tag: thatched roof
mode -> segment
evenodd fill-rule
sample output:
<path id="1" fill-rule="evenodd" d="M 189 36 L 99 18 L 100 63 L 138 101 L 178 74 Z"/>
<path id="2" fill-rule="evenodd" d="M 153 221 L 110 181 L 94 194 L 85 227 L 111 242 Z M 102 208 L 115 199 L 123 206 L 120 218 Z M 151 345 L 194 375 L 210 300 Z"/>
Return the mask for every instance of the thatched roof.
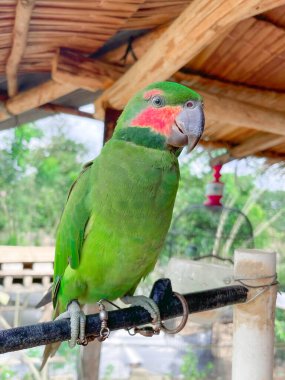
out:
<path id="1" fill-rule="evenodd" d="M 273 161 L 285 161 L 285 0 L 200 0 L 83 0 L 78 2 L 69 0 L 3 0 L 0 5 L 0 66 L 1 84 L 0 130 L 14 126 L 24 121 L 37 119 L 49 113 L 60 111 L 77 113 L 75 108 L 96 98 L 96 115 L 103 116 L 105 106 L 121 109 L 136 90 L 153 81 L 171 79 L 192 87 L 201 92 L 205 100 L 207 122 L 202 144 L 212 147 L 228 147 L 228 153 L 221 158 L 224 162 L 232 158 L 253 155 L 268 157 Z"/>

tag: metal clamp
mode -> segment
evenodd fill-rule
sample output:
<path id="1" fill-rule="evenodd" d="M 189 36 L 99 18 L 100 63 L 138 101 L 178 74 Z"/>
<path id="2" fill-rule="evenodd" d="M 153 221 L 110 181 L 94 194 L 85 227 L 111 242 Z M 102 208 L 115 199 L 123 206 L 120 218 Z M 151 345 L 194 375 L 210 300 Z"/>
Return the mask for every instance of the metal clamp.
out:
<path id="1" fill-rule="evenodd" d="M 105 341 L 109 336 L 110 334 L 110 330 L 108 327 L 108 312 L 105 307 L 103 303 L 103 299 L 98 302 L 99 308 L 99 317 L 101 321 L 101 327 L 99 335 L 97 339 L 101 342 Z"/>

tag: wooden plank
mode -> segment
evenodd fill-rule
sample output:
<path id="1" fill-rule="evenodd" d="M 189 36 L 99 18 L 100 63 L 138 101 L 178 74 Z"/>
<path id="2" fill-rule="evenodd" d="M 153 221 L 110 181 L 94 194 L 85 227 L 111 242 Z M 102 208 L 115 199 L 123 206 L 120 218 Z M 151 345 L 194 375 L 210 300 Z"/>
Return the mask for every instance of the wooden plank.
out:
<path id="1" fill-rule="evenodd" d="M 36 262 L 39 263 L 54 262 L 54 256 L 55 248 L 51 246 L 44 246 L 40 247 L 32 246 L 0 246 L 0 263 L 32 263 Z"/>
<path id="2" fill-rule="evenodd" d="M 40 271 L 28 270 L 30 269 L 24 270 L 25 269 L 17 271 L 4 270 L 0 270 L 0 277 L 5 277 L 10 276 L 14 278 L 22 278 L 25 276 L 36 277 L 53 276 L 53 270 Z"/>
<path id="3" fill-rule="evenodd" d="M 178 72 L 174 75 L 174 79 L 183 84 L 191 87 L 204 94 L 206 107 L 207 117 L 208 120 L 218 121 L 223 120 L 223 123 L 237 127 L 242 126 L 267 132 L 269 131 L 284 135 L 284 113 L 277 113 L 275 119 L 275 113 L 272 109 L 280 111 L 285 109 L 285 94 L 266 90 L 258 90 L 254 88 L 213 80 L 196 75 Z M 144 41 L 151 43 L 152 36 L 147 35 L 138 39 L 137 43 L 133 45 L 136 55 L 140 56 L 141 52 L 141 47 L 144 46 Z M 122 47 L 115 52 L 115 59 L 119 58 L 124 50 Z M 244 99 L 248 103 L 259 106 L 259 108 L 250 107 L 243 103 Z M 111 52 L 106 55 L 107 60 L 112 59 Z M 237 108 L 233 115 L 232 111 L 236 104 Z M 159 30 L 155 32 L 159 35 L 164 32 Z M 254 117 L 259 115 L 258 120 L 254 122 Z M 231 98 L 228 104 L 225 97 Z M 233 99 L 242 101 L 236 103 Z M 219 112 L 215 114 L 218 105 Z M 223 93 L 221 100 L 223 104 L 220 103 L 220 97 Z M 248 116 L 248 111 L 253 117 Z M 265 117 L 263 120 L 264 112 L 265 110 Z M 225 114 L 229 115 L 224 118 Z M 244 113 L 247 115 L 243 118 Z M 209 96 L 213 93 L 213 97 Z"/>
<path id="4" fill-rule="evenodd" d="M 70 115 L 88 118 L 94 120 L 94 115 L 90 113 L 84 112 L 72 107 L 70 107 L 54 104 L 49 103 L 39 107 L 41 109 L 43 109 L 48 112 L 58 113 L 62 113 Z"/>
<path id="5" fill-rule="evenodd" d="M 99 372 L 100 360 L 102 344 L 96 339 L 92 343 L 81 349 L 81 363 L 79 377 L 80 379 L 89 380 L 99 380 Z M 87 304 L 84 311 L 86 315 L 99 313 L 99 308 L 97 304 Z"/>
<path id="6" fill-rule="evenodd" d="M 15 24 L 14 23 L 13 38 L 11 52 L 8 58 L 6 67 L 6 71 L 8 86 L 8 95 L 11 97 L 16 95 L 18 91 L 17 76 L 18 68 L 26 47 L 30 20 L 32 12 L 35 2 L 35 0 L 18 0 L 16 9 Z"/>
<path id="7" fill-rule="evenodd" d="M 176 73 L 174 78 L 181 83 L 195 89 L 204 96 L 207 119 L 232 126 L 239 127 L 245 127 L 264 132 L 269 136 L 271 142 L 267 141 L 266 137 L 261 137 L 252 144 L 253 153 L 267 149 L 279 144 L 279 138 L 282 142 L 282 138 L 285 134 L 285 113 L 280 111 L 285 109 L 285 94 L 272 91 L 258 90 L 254 88 L 226 83 L 220 81 L 207 79 L 200 76 L 181 73 Z M 243 147 L 247 150 L 250 149 L 250 145 Z M 260 150 L 258 145 L 253 146 L 260 143 Z M 266 149 L 265 145 L 269 146 Z"/>
<path id="8" fill-rule="evenodd" d="M 6 107 L 9 112 L 14 115 L 17 115 L 27 111 L 31 110 L 47 103 L 49 103 L 56 99 L 72 92 L 79 88 L 67 84 L 63 85 L 52 80 L 50 80 L 36 87 L 21 93 L 10 99 L 6 103 Z"/>
<path id="9" fill-rule="evenodd" d="M 273 111 L 267 108 L 256 106 L 231 99 L 221 96 L 216 96 L 200 90 L 199 92 L 204 98 L 206 112 L 207 118 L 213 120 L 220 121 L 224 124 L 232 125 L 238 127 L 245 127 L 259 131 L 275 133 L 275 134 L 285 136 L 285 113 L 277 111 Z"/>
<path id="10" fill-rule="evenodd" d="M 84 57 L 81 53 L 64 49 L 59 49 L 52 65 L 52 77 L 56 82 L 64 84 L 68 83 L 75 86 L 92 91 L 109 87 L 114 81 L 120 77 L 125 70 L 117 65 L 113 65 L 96 60 Z"/>
<path id="11" fill-rule="evenodd" d="M 4 102 L 0 101 L 0 121 L 4 121 L 8 119 L 10 116 L 11 118 L 11 116 L 7 110 Z"/>
<path id="12" fill-rule="evenodd" d="M 257 22 L 254 17 L 244 20 L 233 26 L 231 32 L 225 37 L 220 45 L 209 59 L 205 61 L 203 65 L 199 67 L 195 62 L 198 60 L 200 55 L 203 55 L 203 53 L 211 48 L 212 44 L 205 49 L 193 60 L 186 66 L 191 68 L 193 62 L 193 68 L 200 71 L 212 73 L 212 71 L 216 71 L 218 67 L 228 59 L 234 53 L 238 46 L 240 40 L 248 33 L 251 28 L 251 26 Z"/>
<path id="13" fill-rule="evenodd" d="M 137 58 L 140 58 L 151 45 L 164 33 L 167 28 L 167 25 L 163 25 L 146 34 L 141 37 L 136 38 L 132 43 L 132 48 Z M 123 58 L 125 54 L 128 45 L 125 44 L 105 54 L 102 58 L 105 62 L 113 63 L 117 63 L 117 64 L 121 62 L 127 65 L 134 63 L 134 59 L 131 54 L 128 54 L 124 62 L 123 62 Z"/>
<path id="14" fill-rule="evenodd" d="M 263 151 L 271 148 L 275 146 L 280 144 L 285 143 L 285 136 L 281 136 L 273 135 L 269 133 L 263 133 L 252 137 L 248 139 L 243 143 L 231 149 L 230 152 L 231 156 L 241 158 L 239 157 L 244 157 L 249 155 L 253 155 L 254 153 Z"/>
<path id="15" fill-rule="evenodd" d="M 230 27 L 225 29 L 224 33 L 222 33 L 220 37 L 219 37 L 205 49 L 204 49 L 185 67 L 190 67 L 194 69 L 199 69 L 200 71 L 204 64 L 208 62 L 209 58 L 213 55 L 215 55 L 215 53 L 224 40 L 232 30 L 235 26 L 231 25 Z"/>
<path id="16" fill-rule="evenodd" d="M 199 52 L 222 34 L 229 27 L 242 20 L 280 5 L 285 4 L 285 0 L 277 0 L 273 1 L 263 0 L 238 0 L 234 2 L 230 2 L 227 0 L 217 0 L 213 2 L 206 0 L 193 0 L 190 4 L 160 37 L 156 40 L 139 61 L 134 64 L 117 82 L 104 92 L 100 99 L 96 102 L 97 110 L 104 103 L 121 110 L 133 94 L 139 89 L 154 81 L 167 79 L 196 56 Z"/>
<path id="17" fill-rule="evenodd" d="M 258 89 L 251 87 L 212 79 L 198 75 L 179 72 L 174 74 L 173 78 L 180 83 L 195 89 L 198 91 L 203 90 L 209 93 L 217 96 L 222 95 L 222 96 L 234 99 L 255 105 L 272 109 L 273 110 L 284 111 L 285 107 L 285 93 Z"/>
<path id="18" fill-rule="evenodd" d="M 247 139 L 242 143 L 236 146 L 228 146 L 228 152 L 224 154 L 217 157 L 211 161 L 211 166 L 219 163 L 224 164 L 232 160 L 237 158 L 241 158 L 252 155 L 263 155 L 263 151 L 267 150 L 273 147 L 283 143 L 285 144 L 285 136 L 279 136 L 273 135 L 269 133 L 260 133 Z M 272 160 L 275 153 L 265 152 L 265 156 Z M 280 162 L 283 158 L 279 158 Z M 284 154 L 283 159 L 284 161 Z"/>
<path id="19" fill-rule="evenodd" d="M 125 3 L 110 1 L 106 3 L 107 8 L 105 11 L 103 2 L 98 3 L 88 2 L 73 3 L 60 1 L 52 8 L 48 2 L 38 0 L 33 15 L 32 25 L 35 26 L 42 22 L 49 23 L 50 29 L 46 31 L 33 30 L 29 35 L 29 44 L 23 62 L 19 67 L 20 72 L 50 71 L 50 65 L 49 57 L 52 51 L 60 46 L 71 47 L 89 53 L 97 49 L 126 22 L 138 9 L 145 0 L 129 0 Z M 51 80 L 36 87 L 12 97 L 6 103 L 5 107 L 0 108 L 0 121 L 6 120 L 12 115 L 17 115 L 51 102 L 80 88 L 90 89 L 91 81 L 93 91 L 96 83 L 96 90 L 111 85 L 118 76 L 122 74 L 119 67 L 115 68 L 105 63 L 97 64 L 97 70 L 100 74 L 104 73 L 103 79 L 93 78 L 94 71 L 90 72 L 90 60 L 88 76 L 85 71 L 83 75 L 79 69 L 74 76 L 74 67 L 69 66 L 72 75 L 67 71 L 62 74 L 61 79 L 57 78 L 60 83 Z M 82 16 L 92 29 L 82 28 L 76 36 L 71 28 L 73 21 L 82 22 Z M 9 29 L 6 34 L 0 33 L 0 48 L 7 48 L 10 44 L 10 34 Z M 56 25 L 63 24 L 67 22 L 68 28 L 61 31 L 57 30 Z M 87 58 L 84 63 L 79 64 L 86 69 Z M 101 23 L 101 34 L 97 33 Z M 36 0 L 18 0 L 23 2 Z M 28 55 L 33 52 L 33 56 Z"/>
<path id="20" fill-rule="evenodd" d="M 254 153 L 253 155 L 257 157 L 261 157 L 266 158 L 266 162 L 270 165 L 276 163 L 285 162 L 285 155 L 283 154 L 279 154 L 272 151 L 267 151 L 262 153 L 258 152 Z M 231 155 L 230 152 L 228 152 L 212 159 L 210 162 L 210 165 L 213 166 L 220 164 L 225 164 L 235 159 L 237 159 Z M 214 142 L 213 144 L 213 148 L 215 146 Z"/>

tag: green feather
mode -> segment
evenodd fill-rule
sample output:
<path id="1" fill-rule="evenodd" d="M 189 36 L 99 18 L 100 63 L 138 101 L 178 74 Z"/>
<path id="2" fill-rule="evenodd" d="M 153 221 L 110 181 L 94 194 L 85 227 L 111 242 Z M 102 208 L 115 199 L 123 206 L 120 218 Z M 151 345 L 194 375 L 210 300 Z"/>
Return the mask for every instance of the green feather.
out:
<path id="1" fill-rule="evenodd" d="M 166 146 L 166 141 L 165 137 L 159 134 L 154 132 L 148 128 L 134 127 L 129 128 L 125 128 L 115 131 L 114 136 L 115 139 L 131 142 L 135 144 L 143 146 L 154 149 L 165 150 Z"/>
<path id="2" fill-rule="evenodd" d="M 171 152 L 148 148 L 128 142 L 112 139 L 103 149 L 101 154 L 94 162 L 79 178 L 72 191 L 66 206 L 58 232 L 56 249 L 55 270 L 55 278 L 61 277 L 61 284 L 56 296 L 62 312 L 72 299 L 78 299 L 81 304 L 97 301 L 102 298 L 115 299 L 128 293 L 145 276 L 151 271 L 155 264 L 170 224 L 173 206 L 178 184 L 179 174 L 177 158 Z M 82 235 L 85 241 L 82 246 Z"/>

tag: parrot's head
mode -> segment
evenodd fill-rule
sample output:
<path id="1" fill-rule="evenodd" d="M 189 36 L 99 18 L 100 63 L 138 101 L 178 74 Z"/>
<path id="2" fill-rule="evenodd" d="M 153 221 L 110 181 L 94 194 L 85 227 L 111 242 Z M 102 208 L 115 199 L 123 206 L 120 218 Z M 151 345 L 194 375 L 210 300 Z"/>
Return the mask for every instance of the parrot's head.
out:
<path id="1" fill-rule="evenodd" d="M 120 117 L 114 135 L 137 144 L 162 149 L 176 150 L 188 145 L 189 151 L 193 149 L 198 142 L 203 132 L 204 126 L 204 121 L 203 102 L 201 96 L 197 93 L 189 88 L 174 82 L 156 82 L 139 91 L 128 103 Z"/>

